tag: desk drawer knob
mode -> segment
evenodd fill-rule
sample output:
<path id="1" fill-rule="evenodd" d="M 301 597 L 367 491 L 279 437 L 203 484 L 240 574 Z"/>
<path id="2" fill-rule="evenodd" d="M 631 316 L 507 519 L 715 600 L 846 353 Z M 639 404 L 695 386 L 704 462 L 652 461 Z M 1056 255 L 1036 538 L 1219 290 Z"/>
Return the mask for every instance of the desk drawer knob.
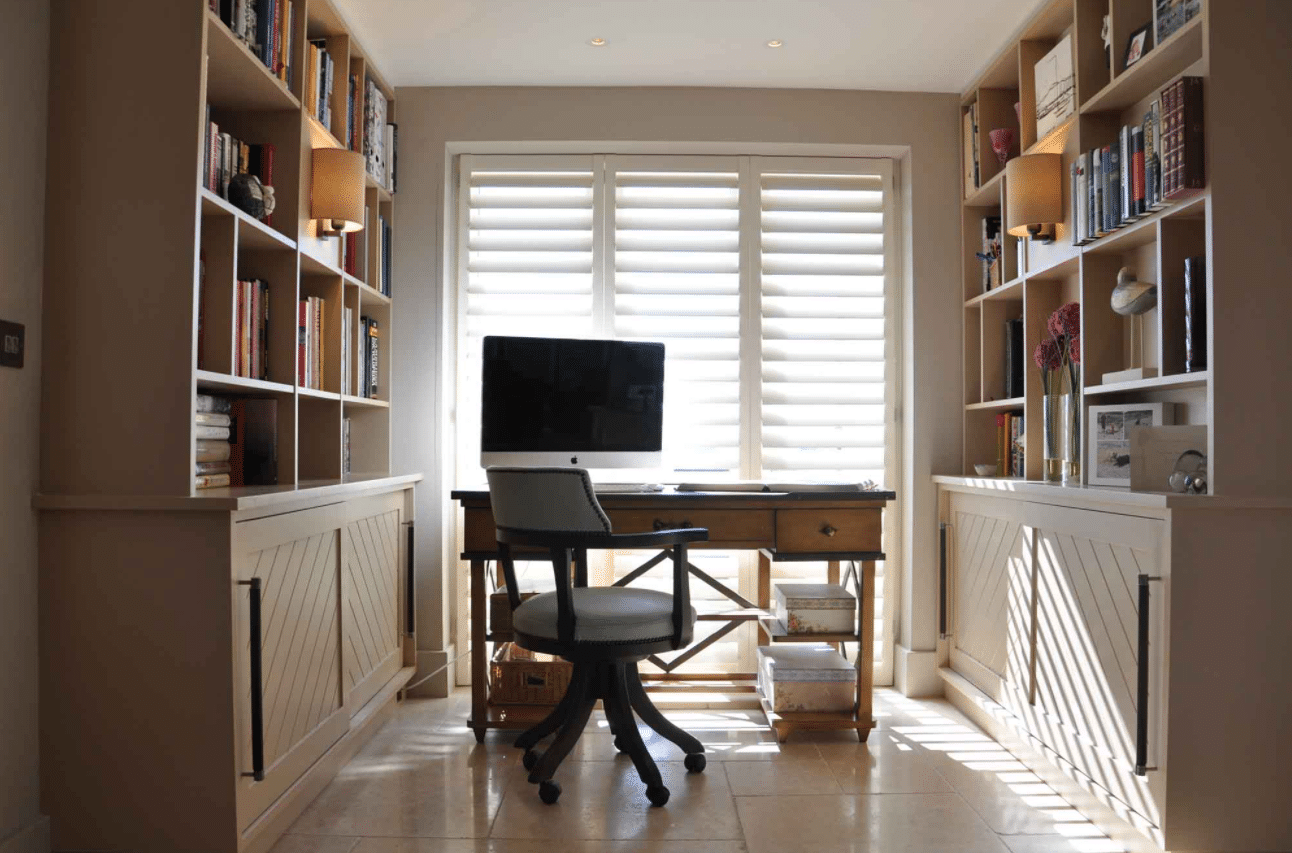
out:
<path id="1" fill-rule="evenodd" d="M 822 534 L 828 537 L 832 537 L 838 532 L 837 528 L 832 526 L 827 523 L 819 530 Z"/>

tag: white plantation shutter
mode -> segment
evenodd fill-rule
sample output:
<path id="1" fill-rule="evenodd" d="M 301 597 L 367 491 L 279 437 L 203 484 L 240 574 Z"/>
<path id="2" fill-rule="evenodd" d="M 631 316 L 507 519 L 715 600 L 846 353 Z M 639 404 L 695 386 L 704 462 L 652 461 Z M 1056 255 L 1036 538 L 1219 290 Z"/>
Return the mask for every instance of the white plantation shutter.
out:
<path id="1" fill-rule="evenodd" d="M 886 160 L 802 160 L 786 158 L 754 158 L 754 169 L 759 191 L 759 248 L 757 270 L 760 310 L 760 353 L 759 478 L 769 482 L 893 480 L 887 475 L 890 443 L 896 439 L 892 426 L 894 354 L 887 291 L 891 245 L 891 168 Z M 882 664 L 889 656 L 884 623 L 887 613 L 882 562 L 876 570 L 875 659 Z M 773 581 L 818 581 L 825 576 L 825 563 L 773 563 Z"/>
<path id="2" fill-rule="evenodd" d="M 479 485 L 480 340 L 487 333 L 661 341 L 666 345 L 665 471 L 623 473 L 622 478 L 663 481 L 745 479 L 780 481 L 871 479 L 890 486 L 897 477 L 895 419 L 897 360 L 895 321 L 896 242 L 892 165 L 887 159 L 562 155 L 461 156 L 456 306 L 458 356 L 456 442 L 459 485 Z M 682 671 L 753 671 L 755 633 L 746 624 L 691 660 Z M 754 555 L 694 549 L 692 562 L 748 598 L 753 599 Z M 881 563 L 877 570 L 875 650 L 877 684 L 891 681 L 893 597 Z M 590 554 L 593 583 L 620 578 L 650 555 L 631 552 Z M 821 580 L 824 564 L 774 563 L 774 580 Z M 692 583 L 692 594 L 701 612 L 734 607 L 704 583 Z M 465 648 L 469 635 L 465 564 L 459 581 L 458 640 Z M 671 589 L 669 573 L 660 566 L 636 583 Z M 550 565 L 532 564 L 525 574 L 550 586 Z M 885 541 L 894 543 L 896 511 L 886 512 Z M 726 623 L 701 622 L 696 639 Z"/>

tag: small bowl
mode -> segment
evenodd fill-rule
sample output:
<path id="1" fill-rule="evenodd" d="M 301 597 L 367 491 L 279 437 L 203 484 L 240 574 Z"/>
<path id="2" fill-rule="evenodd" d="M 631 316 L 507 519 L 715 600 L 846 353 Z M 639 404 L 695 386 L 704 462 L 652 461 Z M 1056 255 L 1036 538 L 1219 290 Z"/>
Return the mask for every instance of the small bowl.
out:
<path id="1" fill-rule="evenodd" d="M 975 464 L 974 469 L 979 476 L 986 477 L 994 477 L 997 473 L 997 465 L 993 464 Z"/>

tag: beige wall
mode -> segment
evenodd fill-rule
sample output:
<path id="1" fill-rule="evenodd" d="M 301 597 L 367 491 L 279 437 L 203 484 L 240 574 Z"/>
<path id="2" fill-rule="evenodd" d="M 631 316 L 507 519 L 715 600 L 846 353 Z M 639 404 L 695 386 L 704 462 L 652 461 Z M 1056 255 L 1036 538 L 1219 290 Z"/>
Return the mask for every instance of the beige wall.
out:
<path id="1" fill-rule="evenodd" d="M 38 471 L 41 289 L 42 279 L 45 131 L 49 12 L 48 2 L 7 3 L 0 40 L 0 115 L 5 116 L 5 142 L 0 151 L 0 298 L 0 318 L 26 325 L 26 365 L 20 370 L 0 368 L 0 554 L 0 853 L 48 849 L 47 824 L 39 812 L 37 712 L 37 590 L 36 517 L 30 506 Z"/>
<path id="2" fill-rule="evenodd" d="M 451 386 L 442 370 L 440 331 L 443 313 L 446 148 L 451 142 L 682 142 L 705 146 L 735 145 L 728 152 L 775 153 L 772 146 L 804 146 L 789 153 L 841 153 L 841 147 L 902 155 L 906 194 L 904 236 L 911 252 L 905 275 L 904 478 L 894 485 L 904 502 L 902 610 L 898 642 L 909 649 L 932 652 L 935 647 L 935 500 L 929 474 L 958 472 L 960 461 L 960 334 L 958 230 L 958 99 L 951 95 L 828 90 L 644 88 L 402 88 L 396 98 L 400 140 L 397 236 L 395 252 L 398 309 L 394 317 L 396 384 L 394 471 L 423 471 L 429 478 L 418 491 L 419 645 L 423 650 L 443 649 L 450 640 L 449 605 L 455 595 L 453 574 L 440 569 L 454 557 L 436 522 L 450 510 L 445 501 L 452 464 L 442 464 L 450 451 L 441 428 L 451 415 Z"/>

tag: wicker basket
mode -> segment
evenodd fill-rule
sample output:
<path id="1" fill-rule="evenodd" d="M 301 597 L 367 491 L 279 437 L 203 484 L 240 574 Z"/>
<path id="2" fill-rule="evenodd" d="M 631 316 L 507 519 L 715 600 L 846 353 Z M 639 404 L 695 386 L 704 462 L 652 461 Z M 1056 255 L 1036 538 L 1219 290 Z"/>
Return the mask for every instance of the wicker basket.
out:
<path id="1" fill-rule="evenodd" d="M 490 666 L 491 695 L 489 700 L 495 704 L 554 705 L 560 701 L 569 686 L 573 667 L 571 663 L 549 655 L 530 652 L 511 643 L 500 644 Z"/>
<path id="2" fill-rule="evenodd" d="M 490 617 L 489 630 L 496 635 L 510 635 L 512 629 L 510 605 L 507 594 L 506 587 L 502 586 L 490 596 Z M 520 597 L 522 602 L 538 594 L 538 592 L 521 590 Z"/>

